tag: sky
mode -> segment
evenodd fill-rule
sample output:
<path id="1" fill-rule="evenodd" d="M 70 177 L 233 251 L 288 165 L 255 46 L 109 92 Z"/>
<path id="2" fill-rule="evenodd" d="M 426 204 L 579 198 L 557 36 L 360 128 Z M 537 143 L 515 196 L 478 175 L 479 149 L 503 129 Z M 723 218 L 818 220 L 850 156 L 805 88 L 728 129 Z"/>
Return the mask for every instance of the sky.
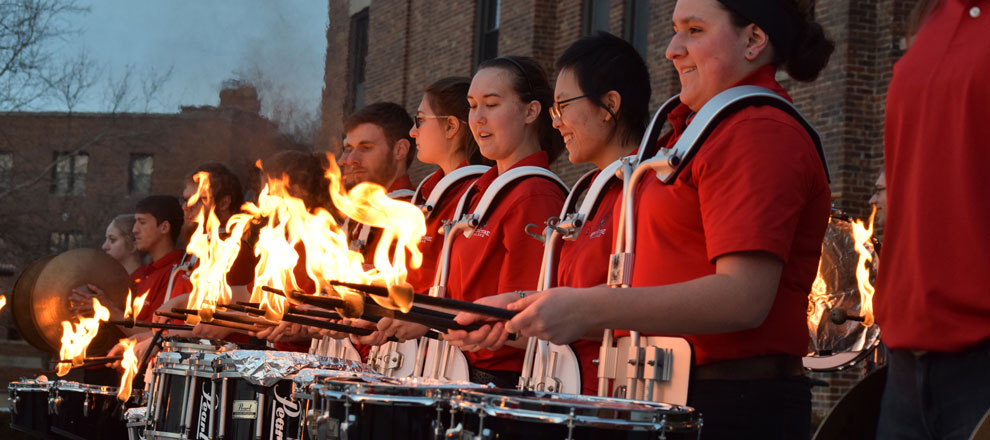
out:
<path id="1" fill-rule="evenodd" d="M 239 72 L 252 72 L 250 76 L 272 81 L 271 89 L 306 111 L 317 112 L 321 95 L 328 23 L 327 1 L 318 0 L 79 0 L 80 6 L 88 6 L 90 11 L 71 18 L 71 24 L 80 32 L 59 46 L 58 54 L 71 58 L 84 49 L 95 62 L 100 78 L 75 111 L 106 111 L 107 78 L 118 81 L 130 65 L 132 69 L 133 89 L 139 92 L 141 82 L 172 70 L 162 88 L 151 102 L 142 98 L 130 110 L 173 113 L 186 105 L 217 105 L 222 82 L 237 77 Z M 60 110 L 58 103 L 42 104 L 45 110 Z M 262 99 L 263 113 L 269 103 Z"/>

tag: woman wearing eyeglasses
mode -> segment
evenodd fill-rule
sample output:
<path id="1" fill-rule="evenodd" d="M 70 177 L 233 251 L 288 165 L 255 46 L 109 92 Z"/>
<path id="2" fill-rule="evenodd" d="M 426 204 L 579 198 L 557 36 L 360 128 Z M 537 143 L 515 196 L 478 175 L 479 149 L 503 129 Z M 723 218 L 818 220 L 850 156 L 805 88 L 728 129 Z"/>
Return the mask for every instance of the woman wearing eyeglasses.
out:
<path id="1" fill-rule="evenodd" d="M 482 154 L 496 164 L 472 184 L 466 212 L 474 212 L 485 193 L 500 175 L 524 166 L 546 169 L 563 149 L 562 140 L 553 128 L 548 109 L 552 103 L 553 91 L 542 68 L 531 58 L 510 56 L 496 58 L 483 62 L 471 82 L 467 97 L 470 109 L 468 122 Z M 447 293 L 452 298 L 471 301 L 501 293 L 533 289 L 539 277 L 543 244 L 526 233 L 526 225 L 535 225 L 538 232 L 547 219 L 559 213 L 565 197 L 563 189 L 550 178 L 533 175 L 515 180 L 501 191 L 486 216 L 467 238 L 459 233 L 452 243 Z M 498 386 L 508 388 L 516 386 L 523 361 L 523 349 L 503 347 L 496 350 L 484 349 L 466 353 L 471 381 L 479 383 L 494 383 Z"/>
<path id="2" fill-rule="evenodd" d="M 809 438 L 811 391 L 800 360 L 807 350 L 806 306 L 808 293 L 814 280 L 829 214 L 830 194 L 826 174 L 811 135 L 797 120 L 776 107 L 764 105 L 743 107 L 721 121 L 670 185 L 648 173 L 634 192 L 636 243 L 630 288 L 612 289 L 602 286 L 580 289 L 562 287 L 531 295 L 509 306 L 521 312 L 505 326 L 508 330 L 566 344 L 598 328 L 631 329 L 647 334 L 682 335 L 692 343 L 694 358 L 687 403 L 704 414 L 703 438 Z M 660 146 L 673 146 L 700 108 L 721 92 L 738 85 L 760 85 L 789 100 L 785 91 L 775 80 L 778 67 L 783 67 L 794 80 L 813 81 L 824 67 L 833 48 L 804 1 L 678 0 L 672 16 L 673 34 L 665 54 L 679 74 L 681 84 L 680 105 L 667 116 L 674 130 L 660 139 Z"/>
<path id="3" fill-rule="evenodd" d="M 553 124 L 563 137 L 571 163 L 592 163 L 599 172 L 618 159 L 634 153 L 645 131 L 651 87 L 648 69 L 643 59 L 629 43 L 607 32 L 579 39 L 564 51 L 556 63 L 558 74 L 555 87 L 555 104 L 550 108 Z M 612 178 L 599 195 L 599 200 L 576 239 L 564 241 L 557 262 L 557 286 L 589 287 L 606 283 L 613 233 L 613 206 L 621 194 L 622 186 L 620 179 Z M 597 394 L 597 367 L 591 362 L 598 357 L 600 341 L 582 339 L 571 344 L 580 361 L 583 394 Z M 453 332 L 447 340 L 459 345 L 501 346 L 507 336 L 506 332 L 492 332 L 489 325 L 475 332 Z M 517 294 L 509 293 L 480 300 L 489 305 L 504 307 L 519 298 Z M 560 314 L 569 314 L 569 310 L 560 310 Z"/>
<path id="4" fill-rule="evenodd" d="M 422 162 L 439 166 L 439 170 L 429 175 L 420 185 L 413 203 L 420 204 L 429 198 L 440 182 L 454 171 L 470 165 L 490 165 L 491 161 L 482 156 L 468 125 L 469 109 L 466 95 L 472 80 L 466 77 L 448 77 L 439 80 L 427 87 L 414 117 L 414 125 L 410 130 L 409 135 L 416 139 L 418 159 Z M 435 272 L 445 236 L 440 231 L 444 220 L 452 219 L 458 202 L 466 189 L 477 177 L 477 173 L 451 182 L 429 212 L 426 225 L 426 234 L 420 239 L 419 248 L 423 255 L 422 265 L 417 269 L 410 269 L 407 279 L 416 293 L 427 293 L 434 282 Z M 426 333 L 428 327 L 408 322 L 383 318 L 377 325 L 378 331 L 368 336 L 354 338 L 362 344 L 381 344 L 390 335 L 402 340 L 413 339 Z"/>

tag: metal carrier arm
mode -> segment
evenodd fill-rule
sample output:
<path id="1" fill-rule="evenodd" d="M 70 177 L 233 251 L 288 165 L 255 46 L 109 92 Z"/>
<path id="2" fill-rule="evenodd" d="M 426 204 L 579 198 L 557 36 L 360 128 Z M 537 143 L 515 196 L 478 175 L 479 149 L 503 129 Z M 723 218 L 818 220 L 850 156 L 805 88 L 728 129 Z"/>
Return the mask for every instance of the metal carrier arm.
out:
<path id="1" fill-rule="evenodd" d="M 616 160 L 600 172 L 596 169 L 590 171 L 580 178 L 569 193 L 559 216 L 547 220 L 544 232 L 545 242 L 540 277 L 537 290 L 544 290 L 555 286 L 556 277 L 556 248 L 561 239 L 573 240 L 578 237 L 585 222 L 598 206 L 609 182 L 613 180 L 622 160 Z M 569 346 L 552 344 L 547 341 L 530 337 L 528 342 L 518 388 L 522 390 L 533 390 L 574 393 L 579 395 L 581 388 L 580 370 L 577 357 Z M 587 193 L 579 209 L 575 209 L 580 195 Z"/>
<path id="2" fill-rule="evenodd" d="M 470 165 L 459 168 L 444 176 L 436 185 L 428 197 L 421 204 L 420 202 L 423 198 L 421 193 L 423 184 L 439 171 L 437 171 L 427 177 L 420 183 L 411 199 L 423 212 L 426 218 L 430 218 L 438 202 L 447 196 L 447 192 L 457 183 L 469 178 L 473 178 L 479 176 L 491 168 L 490 167 L 481 165 Z"/>

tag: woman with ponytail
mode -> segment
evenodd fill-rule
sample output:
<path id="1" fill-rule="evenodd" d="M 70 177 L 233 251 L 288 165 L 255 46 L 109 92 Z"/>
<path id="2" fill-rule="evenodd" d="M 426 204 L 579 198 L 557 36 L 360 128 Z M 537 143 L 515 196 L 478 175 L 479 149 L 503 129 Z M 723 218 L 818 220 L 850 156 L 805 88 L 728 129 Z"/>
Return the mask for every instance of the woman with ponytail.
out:
<path id="1" fill-rule="evenodd" d="M 580 289 L 561 287 L 526 296 L 508 307 L 521 312 L 505 325 L 506 330 L 565 344 L 586 335 L 597 336 L 602 328 L 635 330 L 647 335 L 681 335 L 692 343 L 694 356 L 687 403 L 704 414 L 703 438 L 809 438 L 812 393 L 800 361 L 807 351 L 806 300 L 816 274 L 823 236 L 829 219 L 830 195 L 825 168 L 811 135 L 797 119 L 774 105 L 752 105 L 737 109 L 720 121 L 669 185 L 647 173 L 634 190 L 636 243 L 631 280 L 629 288 L 616 289 L 600 286 Z M 789 101 L 786 91 L 774 80 L 779 68 L 801 82 L 815 79 L 827 62 L 833 48 L 803 2 L 783 0 L 678 0 L 671 20 L 673 32 L 666 54 L 681 78 L 680 104 L 668 114 L 673 130 L 659 138 L 660 147 L 673 147 L 697 112 L 717 94 L 739 85 L 761 86 Z"/>

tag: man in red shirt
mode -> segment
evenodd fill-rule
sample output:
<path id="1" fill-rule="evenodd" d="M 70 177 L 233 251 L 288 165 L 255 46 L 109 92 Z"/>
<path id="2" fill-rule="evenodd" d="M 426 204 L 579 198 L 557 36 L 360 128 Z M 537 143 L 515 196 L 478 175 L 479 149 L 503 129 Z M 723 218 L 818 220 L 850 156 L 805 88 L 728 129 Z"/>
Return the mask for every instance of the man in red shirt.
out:
<path id="1" fill-rule="evenodd" d="M 179 264 L 184 253 L 181 249 L 176 249 L 175 244 L 184 221 L 182 209 L 177 199 L 171 196 L 153 195 L 140 200 L 136 206 L 134 233 L 137 248 L 148 253 L 153 262 L 137 269 L 132 275 L 134 295 L 142 295 L 148 291 L 145 303 L 137 319 L 144 321 L 150 321 L 156 309 L 165 301 L 176 295 L 187 293 L 192 289 L 187 274 L 177 274 L 173 282 L 171 291 L 168 290 L 169 282 L 174 267 Z"/>
<path id="2" fill-rule="evenodd" d="M 990 1 L 984 0 L 919 1 L 919 22 L 924 22 L 907 53 L 895 64 L 886 102 L 884 150 L 888 208 L 875 299 L 876 319 L 889 352 L 887 378 L 880 414 L 877 439 L 966 439 L 990 409 L 990 261 L 990 229 L 986 228 L 990 210 L 986 190 L 990 185 L 986 166 L 990 162 L 988 112 L 990 100 L 990 23 Z"/>

